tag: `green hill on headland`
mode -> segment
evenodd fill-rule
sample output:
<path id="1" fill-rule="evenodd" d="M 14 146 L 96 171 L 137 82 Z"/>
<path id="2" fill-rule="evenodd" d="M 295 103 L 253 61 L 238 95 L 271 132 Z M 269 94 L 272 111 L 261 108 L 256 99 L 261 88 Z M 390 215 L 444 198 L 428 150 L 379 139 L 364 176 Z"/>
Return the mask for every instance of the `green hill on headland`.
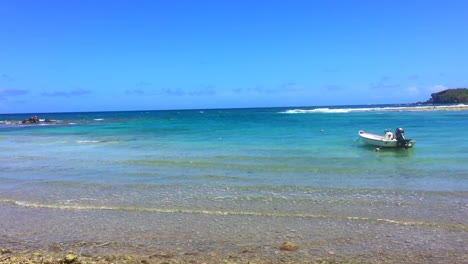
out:
<path id="1" fill-rule="evenodd" d="M 432 98 L 425 102 L 423 103 L 428 104 L 463 104 L 468 103 L 468 88 L 459 88 L 455 89 L 449 89 L 439 92 L 430 94 Z"/>

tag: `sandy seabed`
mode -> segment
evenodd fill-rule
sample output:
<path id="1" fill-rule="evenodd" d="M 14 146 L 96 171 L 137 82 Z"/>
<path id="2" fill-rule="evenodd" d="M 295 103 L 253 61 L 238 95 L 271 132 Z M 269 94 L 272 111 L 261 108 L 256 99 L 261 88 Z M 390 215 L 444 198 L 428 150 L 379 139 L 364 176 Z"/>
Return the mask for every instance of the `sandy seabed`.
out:
<path id="1" fill-rule="evenodd" d="M 161 213 L 94 210 L 61 210 L 45 208 L 24 208 L 11 205 L 0 205 L 0 263 L 139 263 L 143 264 L 156 263 L 338 263 L 468 263 L 468 254 L 464 243 L 467 239 L 467 227 L 463 222 L 463 209 L 451 216 L 454 223 L 420 222 L 391 222 L 363 218 L 359 219 L 336 217 L 307 217 L 212 215 L 177 213 Z"/>

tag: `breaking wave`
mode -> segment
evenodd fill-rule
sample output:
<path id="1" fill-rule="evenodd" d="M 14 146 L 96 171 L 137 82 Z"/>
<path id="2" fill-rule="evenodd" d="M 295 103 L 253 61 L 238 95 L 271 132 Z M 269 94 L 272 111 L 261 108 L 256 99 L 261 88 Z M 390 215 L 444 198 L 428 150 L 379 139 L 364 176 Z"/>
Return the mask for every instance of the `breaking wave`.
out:
<path id="1" fill-rule="evenodd" d="M 339 109 L 321 108 L 318 108 L 314 109 L 295 109 L 287 110 L 281 113 L 292 114 L 297 114 L 316 113 L 347 113 L 353 111 L 357 111 L 354 109 Z"/>
<path id="2" fill-rule="evenodd" d="M 385 111 L 427 111 L 450 110 L 468 110 L 468 105 L 462 104 L 456 105 L 432 106 L 409 106 L 387 107 L 380 107 L 346 108 L 326 108 L 304 109 L 290 109 L 279 113 L 290 114 L 297 114 L 318 113 L 338 113 L 361 112 L 371 112 L 376 111 L 374 112 Z"/>

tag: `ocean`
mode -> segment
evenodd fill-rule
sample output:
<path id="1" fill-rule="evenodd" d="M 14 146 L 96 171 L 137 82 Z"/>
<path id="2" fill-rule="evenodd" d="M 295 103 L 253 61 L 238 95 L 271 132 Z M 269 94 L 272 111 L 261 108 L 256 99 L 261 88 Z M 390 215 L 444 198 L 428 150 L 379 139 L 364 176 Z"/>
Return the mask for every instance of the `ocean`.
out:
<path id="1" fill-rule="evenodd" d="M 0 247 L 45 250 L 58 245 L 62 250 L 74 249 L 93 253 L 123 251 L 133 253 L 160 250 L 175 252 L 181 256 L 191 256 L 187 252 L 215 258 L 234 254 L 241 258 L 277 259 L 283 252 L 276 246 L 287 240 L 299 244 L 300 249 L 283 256 L 293 260 L 329 256 L 344 258 L 371 257 L 380 249 L 396 257 L 414 253 L 446 252 L 458 260 L 466 256 L 465 246 L 468 214 L 468 111 L 421 111 L 418 107 L 385 106 L 309 107 L 112 112 L 60 113 L 37 114 L 40 119 L 52 119 L 52 123 L 12 125 L 7 120 L 22 120 L 34 114 L 0 114 L 0 192 Z M 416 147 L 408 149 L 382 149 L 378 152 L 358 139 L 359 129 L 382 135 L 386 128 L 394 131 L 399 127 L 404 128 L 406 137 L 416 140 Z"/>

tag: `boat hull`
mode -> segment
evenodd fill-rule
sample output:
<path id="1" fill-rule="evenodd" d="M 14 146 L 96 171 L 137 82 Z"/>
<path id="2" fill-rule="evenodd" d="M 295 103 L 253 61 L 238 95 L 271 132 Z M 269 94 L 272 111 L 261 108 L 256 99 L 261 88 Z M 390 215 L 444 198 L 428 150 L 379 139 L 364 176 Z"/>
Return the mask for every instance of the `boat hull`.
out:
<path id="1" fill-rule="evenodd" d="M 359 134 L 361 141 L 365 143 L 366 144 L 379 147 L 392 148 L 411 148 L 417 143 L 413 140 L 408 140 L 406 145 L 404 146 L 399 145 L 397 140 L 395 139 L 389 139 L 384 136 L 368 133 L 360 129 Z"/>

